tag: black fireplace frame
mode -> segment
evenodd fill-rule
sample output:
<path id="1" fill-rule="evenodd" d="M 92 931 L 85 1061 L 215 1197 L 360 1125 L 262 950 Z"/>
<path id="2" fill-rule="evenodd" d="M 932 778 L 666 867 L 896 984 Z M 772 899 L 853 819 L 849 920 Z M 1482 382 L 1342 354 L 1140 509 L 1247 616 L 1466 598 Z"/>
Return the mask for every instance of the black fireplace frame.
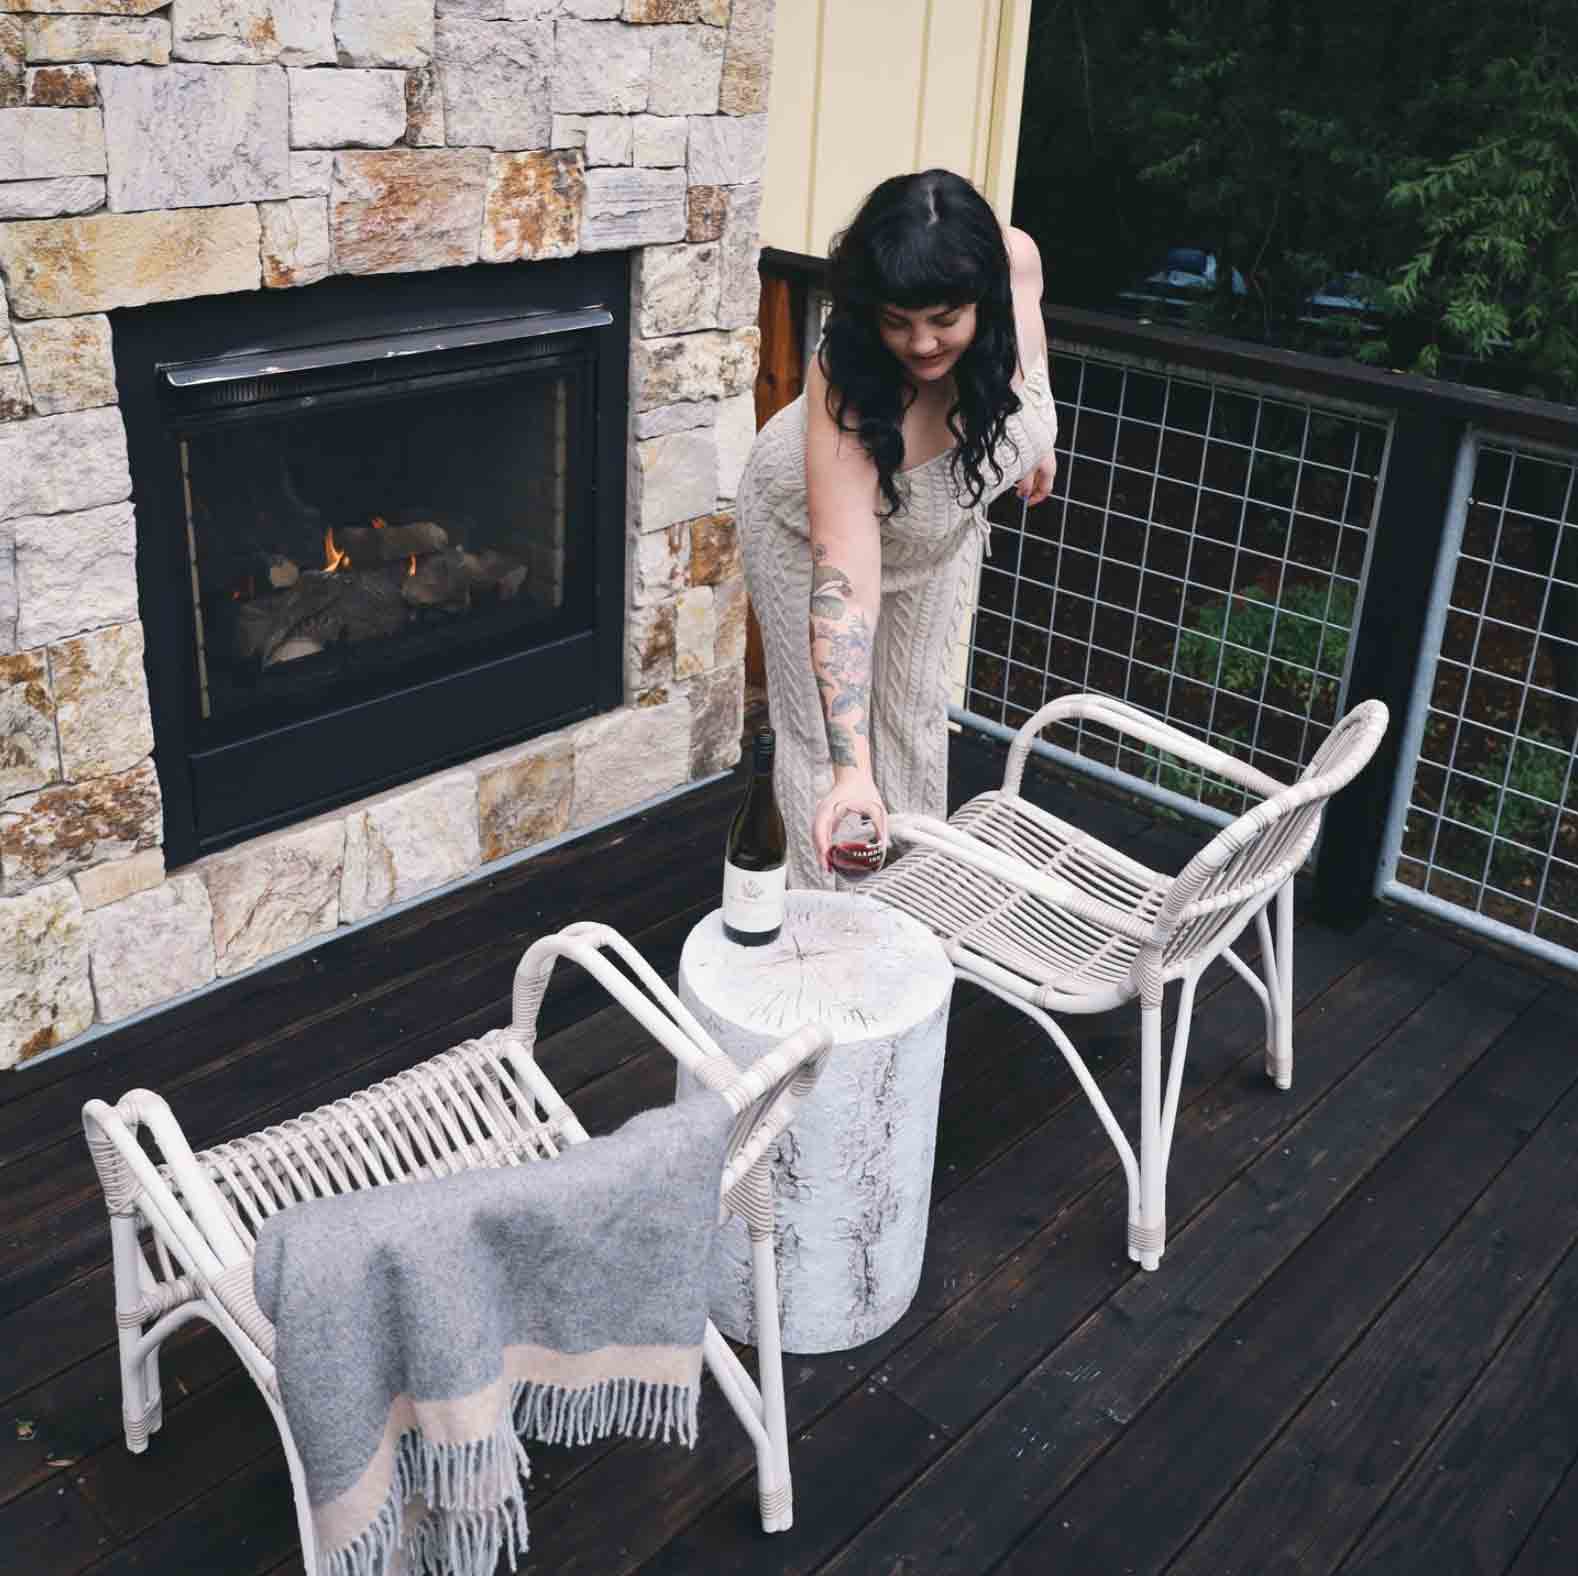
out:
<path id="1" fill-rule="evenodd" d="M 423 775 L 616 707 L 623 699 L 626 437 L 629 324 L 628 258 L 612 251 L 562 260 L 408 274 L 333 278 L 303 289 L 159 304 L 111 313 L 120 402 L 126 426 L 138 524 L 137 574 L 164 820 L 166 864 L 171 867 Z M 417 668 L 391 693 L 327 705 L 291 719 L 205 719 L 201 716 L 195 619 L 180 462 L 179 431 L 194 429 L 168 373 L 181 363 L 229 358 L 255 366 L 260 348 L 287 367 L 301 350 L 390 335 L 393 348 L 376 377 L 412 386 L 497 377 L 512 360 L 523 369 L 574 352 L 591 373 L 581 380 L 591 404 L 571 429 L 591 437 L 594 454 L 572 454 L 569 530 L 591 567 L 567 587 L 565 610 L 547 636 L 460 667 Z M 543 313 L 606 321 L 557 332 Z M 282 394 L 298 409 L 314 395 Z M 262 391 L 292 388 L 288 375 Z"/>

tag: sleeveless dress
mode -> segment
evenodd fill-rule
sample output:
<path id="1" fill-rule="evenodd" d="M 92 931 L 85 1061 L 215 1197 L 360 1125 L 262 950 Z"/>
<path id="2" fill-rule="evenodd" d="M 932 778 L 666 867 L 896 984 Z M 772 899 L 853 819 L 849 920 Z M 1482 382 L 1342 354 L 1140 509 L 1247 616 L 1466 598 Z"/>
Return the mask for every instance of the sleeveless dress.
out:
<path id="1" fill-rule="evenodd" d="M 873 776 L 888 810 L 946 817 L 950 661 L 990 533 L 985 507 L 1052 452 L 1058 423 L 1045 361 L 1023 380 L 1020 411 L 1009 419 L 1005 439 L 994 455 L 1004 473 L 973 510 L 957 497 L 951 474 L 952 450 L 898 474 L 903 507 L 881 523 L 881 599 L 874 653 L 869 726 Z M 804 392 L 758 432 L 739 486 L 736 509 L 747 587 L 763 636 L 770 716 L 777 738 L 774 786 L 788 835 L 788 886 L 834 890 L 842 881 L 815 861 L 810 831 L 815 808 L 833 782 L 822 706 L 810 662 L 809 611 L 812 566 L 805 467 L 806 409 Z"/>

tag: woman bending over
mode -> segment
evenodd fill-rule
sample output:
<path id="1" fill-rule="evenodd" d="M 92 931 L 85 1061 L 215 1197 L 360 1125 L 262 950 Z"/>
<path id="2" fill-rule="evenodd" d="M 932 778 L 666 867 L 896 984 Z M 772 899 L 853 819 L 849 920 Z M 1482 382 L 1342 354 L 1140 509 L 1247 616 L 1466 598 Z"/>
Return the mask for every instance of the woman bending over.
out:
<path id="1" fill-rule="evenodd" d="M 789 837 L 789 885 L 832 887 L 826 852 L 844 812 L 867 814 L 885 842 L 888 809 L 945 817 L 950 660 L 987 537 L 986 506 L 1012 484 L 1033 505 L 1051 493 L 1057 425 L 1040 304 L 1042 268 L 1032 239 L 1001 227 L 987 202 L 957 174 L 935 170 L 887 179 L 869 195 L 830 253 L 831 312 L 803 393 L 758 433 L 740 484 L 737 507 L 748 590 L 763 633 L 770 715 L 778 737 L 775 785 Z"/>

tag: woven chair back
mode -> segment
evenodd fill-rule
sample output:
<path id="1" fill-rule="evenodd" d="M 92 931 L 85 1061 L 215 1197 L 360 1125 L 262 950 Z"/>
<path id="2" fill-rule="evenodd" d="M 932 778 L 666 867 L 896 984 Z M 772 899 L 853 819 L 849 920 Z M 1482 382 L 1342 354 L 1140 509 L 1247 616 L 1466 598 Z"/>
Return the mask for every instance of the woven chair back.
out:
<path id="1" fill-rule="evenodd" d="M 1270 797 L 1231 823 L 1197 854 L 1173 882 L 1157 918 L 1154 943 L 1142 955 L 1139 968 L 1160 968 L 1162 976 L 1173 977 L 1216 955 L 1241 930 L 1246 918 L 1303 865 L 1317 838 L 1325 804 L 1368 763 L 1385 732 L 1389 716 L 1383 703 L 1372 699 L 1357 706 L 1338 722 L 1295 784 Z"/>

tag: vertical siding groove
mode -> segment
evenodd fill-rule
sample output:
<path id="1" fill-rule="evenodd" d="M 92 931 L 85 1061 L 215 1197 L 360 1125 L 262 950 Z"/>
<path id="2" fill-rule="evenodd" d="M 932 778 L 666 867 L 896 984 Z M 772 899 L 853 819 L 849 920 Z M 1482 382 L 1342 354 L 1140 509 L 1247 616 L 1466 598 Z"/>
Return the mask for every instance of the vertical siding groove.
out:
<path id="1" fill-rule="evenodd" d="M 825 73 L 824 51 L 828 0 L 817 0 L 811 118 L 809 132 L 810 141 L 809 168 L 806 185 L 805 252 L 812 255 L 825 255 L 827 238 L 813 236 L 817 178 L 821 160 L 820 135 L 823 85 Z"/>
<path id="2" fill-rule="evenodd" d="M 934 0 L 926 0 L 923 16 L 920 56 L 920 78 L 918 91 L 912 168 L 918 170 L 924 167 L 922 148 L 926 115 L 926 105 L 930 76 L 930 51 Z"/>
<path id="3" fill-rule="evenodd" d="M 979 186 L 984 185 L 984 171 L 981 151 L 983 124 L 989 119 L 992 88 L 990 64 L 995 58 L 994 44 L 996 31 L 993 22 L 1001 13 L 1000 0 L 990 0 L 981 7 L 981 23 L 976 68 L 975 100 L 976 112 L 973 118 L 968 169 L 971 179 Z"/>

